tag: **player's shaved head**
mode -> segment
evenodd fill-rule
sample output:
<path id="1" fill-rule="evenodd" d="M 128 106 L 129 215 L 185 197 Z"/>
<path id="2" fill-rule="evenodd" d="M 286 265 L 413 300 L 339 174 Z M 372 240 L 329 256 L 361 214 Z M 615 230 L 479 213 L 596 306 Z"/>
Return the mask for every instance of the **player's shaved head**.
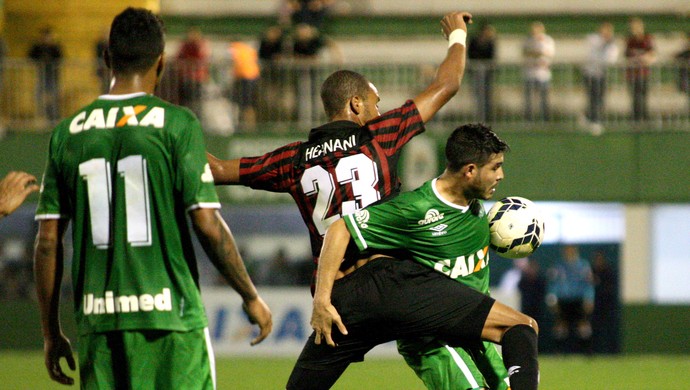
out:
<path id="1" fill-rule="evenodd" d="M 351 98 L 358 95 L 361 99 L 366 100 L 369 89 L 369 81 L 362 75 L 356 72 L 348 70 L 341 70 L 333 73 L 325 80 L 321 88 L 321 98 L 328 118 L 333 118 L 343 109 Z"/>
<path id="2" fill-rule="evenodd" d="M 107 55 L 108 63 L 115 74 L 129 74 L 148 71 L 156 62 L 159 57 L 164 51 L 164 26 L 160 18 L 147 9 L 129 7 L 114 18 L 110 31 Z"/>
<path id="3" fill-rule="evenodd" d="M 471 163 L 481 166 L 488 162 L 493 154 L 502 153 L 509 150 L 509 146 L 494 133 L 489 126 L 477 123 L 478 124 L 466 124 L 455 129 L 448 139 L 446 144 L 445 153 L 447 161 L 447 167 L 450 171 L 457 172 L 464 166 Z"/>

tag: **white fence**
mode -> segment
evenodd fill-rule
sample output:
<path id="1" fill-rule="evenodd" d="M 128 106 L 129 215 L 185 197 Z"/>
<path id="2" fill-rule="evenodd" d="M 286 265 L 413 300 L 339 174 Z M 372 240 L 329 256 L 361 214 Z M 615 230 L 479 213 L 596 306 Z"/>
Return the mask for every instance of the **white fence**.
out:
<path id="1" fill-rule="evenodd" d="M 561 131 L 587 129 L 588 92 L 580 63 L 557 63 L 552 66 L 553 75 L 547 99 L 548 119 L 539 113 L 540 103 L 534 102 L 534 113 L 531 117 L 525 114 L 525 88 L 521 64 L 512 62 L 490 65 L 470 61 L 459 94 L 438 113 L 433 123 L 452 126 L 464 122 L 484 121 L 505 129 L 522 129 Z M 99 79 L 95 63 L 87 60 L 64 61 L 60 66 L 54 90 L 41 83 L 37 66 L 28 60 L 12 59 L 5 62 L 2 68 L 2 89 L 0 97 L 0 126 L 13 130 L 47 130 L 61 117 L 67 116 L 105 90 L 107 83 Z M 640 122 L 633 118 L 631 88 L 626 76 L 626 64 L 609 67 L 601 121 L 604 128 L 620 131 L 641 130 L 690 130 L 690 94 L 687 87 L 688 65 L 667 62 L 651 66 L 648 81 L 648 113 Z M 327 75 L 343 66 L 285 61 L 262 66 L 262 76 L 249 96 L 256 111 L 257 125 L 263 130 L 284 131 L 309 128 L 326 120 L 319 98 L 320 85 Z M 231 71 L 231 64 L 226 59 L 205 64 L 203 76 L 197 79 L 190 79 L 185 76 L 188 65 L 170 61 L 159 88 L 159 94 L 170 101 L 188 106 L 196 112 L 209 132 L 229 134 L 246 127 L 239 119 L 238 97 Z M 346 64 L 347 68 L 360 72 L 376 85 L 381 95 L 381 111 L 393 108 L 422 91 L 435 75 L 436 64 L 418 62 L 390 64 Z M 485 108 L 480 98 L 484 94 L 490 95 L 490 105 Z M 684 71 L 686 91 L 680 88 Z"/>

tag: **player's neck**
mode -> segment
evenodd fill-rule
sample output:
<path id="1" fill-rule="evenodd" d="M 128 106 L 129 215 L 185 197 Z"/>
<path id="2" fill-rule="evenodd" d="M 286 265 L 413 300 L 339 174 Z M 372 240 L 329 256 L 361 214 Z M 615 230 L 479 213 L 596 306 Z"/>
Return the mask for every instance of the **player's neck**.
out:
<path id="1" fill-rule="evenodd" d="M 156 86 L 156 79 L 154 75 L 153 79 L 149 74 L 134 74 L 132 75 L 120 76 L 114 74 L 109 94 L 114 95 L 119 95 L 130 94 L 140 92 L 144 92 L 148 94 L 153 94 Z"/>
<path id="2" fill-rule="evenodd" d="M 465 195 L 462 185 L 457 177 L 446 170 L 436 181 L 436 191 L 447 201 L 460 206 L 468 206 L 469 202 Z"/>

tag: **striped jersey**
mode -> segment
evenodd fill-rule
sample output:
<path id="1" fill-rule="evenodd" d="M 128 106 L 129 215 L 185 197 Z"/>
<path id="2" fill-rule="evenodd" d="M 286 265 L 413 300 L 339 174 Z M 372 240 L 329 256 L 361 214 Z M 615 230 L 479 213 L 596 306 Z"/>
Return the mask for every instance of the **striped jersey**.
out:
<path id="1" fill-rule="evenodd" d="M 187 221 L 187 211 L 197 208 L 220 208 L 219 203 L 206 157 L 203 136 L 199 122 L 190 111 L 144 93 L 125 95 L 104 95 L 59 124 L 52 134 L 36 219 L 71 219 L 73 248 L 72 275 L 76 320 L 81 334 L 106 331 L 140 329 L 160 329 L 185 331 L 206 326 L 207 322 L 199 291 L 197 266 Z"/>
<path id="2" fill-rule="evenodd" d="M 346 224 L 359 250 L 380 251 L 401 250 L 414 260 L 470 287 L 484 293 L 489 293 L 489 256 L 488 249 L 490 237 L 488 219 L 481 200 L 475 199 L 467 206 L 456 205 L 444 199 L 436 189 L 436 179 L 427 182 L 416 190 L 404 193 L 389 201 L 368 207 L 344 218 Z"/>
<path id="3" fill-rule="evenodd" d="M 401 185 L 397 171 L 401 148 L 415 136 L 425 131 L 424 124 L 415 104 L 411 99 L 402 106 L 385 113 L 362 126 L 350 121 L 335 121 L 311 130 L 307 141 L 288 144 L 262 156 L 241 158 L 240 163 L 240 183 L 249 187 L 274 192 L 290 193 L 298 206 L 303 219 L 309 229 L 312 252 L 316 263 L 323 243 L 323 236 L 328 226 L 343 215 L 349 214 L 377 201 L 398 193 Z"/>

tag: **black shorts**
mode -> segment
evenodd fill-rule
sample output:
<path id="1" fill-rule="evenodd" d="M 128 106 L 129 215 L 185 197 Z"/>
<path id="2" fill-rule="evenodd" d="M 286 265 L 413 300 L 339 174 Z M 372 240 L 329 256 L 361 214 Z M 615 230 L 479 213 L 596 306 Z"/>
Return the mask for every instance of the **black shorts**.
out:
<path id="1" fill-rule="evenodd" d="M 483 327 L 489 312 L 495 300 L 442 274 L 411 260 L 400 260 L 389 258 L 380 258 L 368 263 L 347 276 L 335 282 L 332 293 L 332 301 L 348 331 L 348 335 L 343 337 L 334 326 L 332 337 L 338 345 L 334 348 L 323 343 L 317 346 L 314 342 L 314 332 L 309 338 L 295 366 L 313 370 L 331 369 L 335 366 L 346 367 L 350 362 L 362 361 L 365 354 L 376 345 L 402 338 L 425 336 L 434 336 L 452 345 L 466 345 L 473 344 L 480 340 Z"/>

